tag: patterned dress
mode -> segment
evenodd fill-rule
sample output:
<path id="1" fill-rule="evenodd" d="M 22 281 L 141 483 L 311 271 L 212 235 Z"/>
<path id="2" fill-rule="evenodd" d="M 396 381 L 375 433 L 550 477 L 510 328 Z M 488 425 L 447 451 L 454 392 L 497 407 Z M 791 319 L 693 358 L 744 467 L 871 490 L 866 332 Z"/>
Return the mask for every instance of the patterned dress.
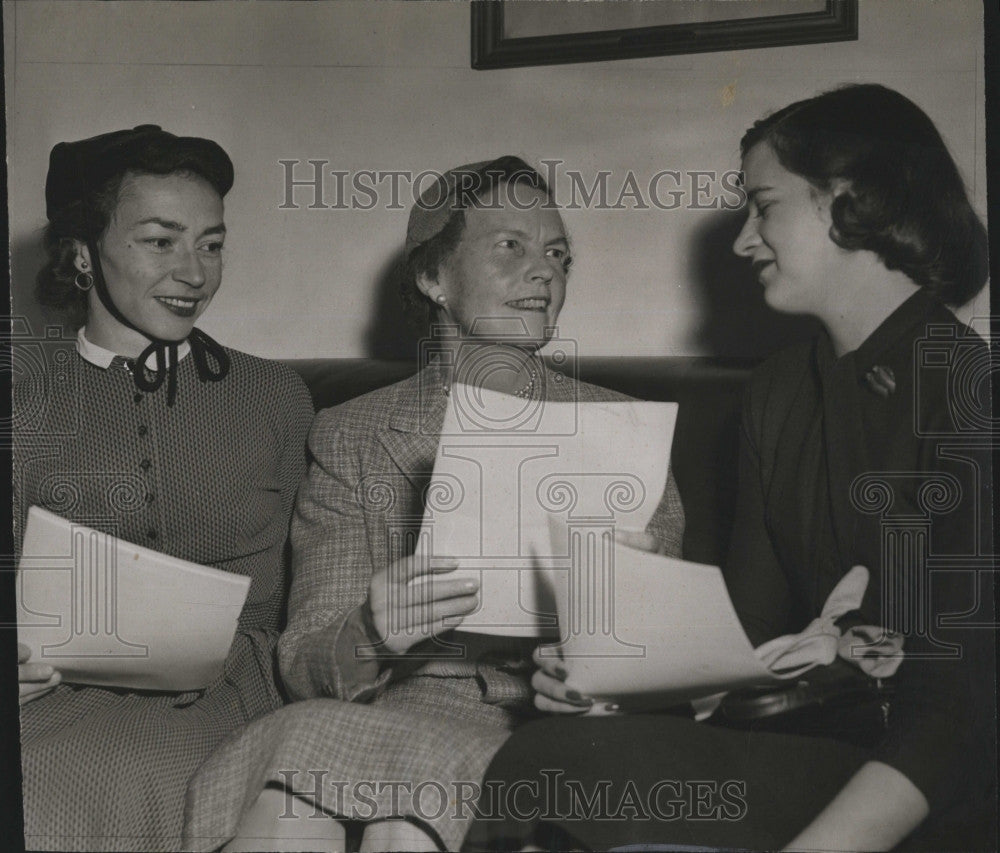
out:
<path id="1" fill-rule="evenodd" d="M 401 662 L 358 661 L 352 650 L 370 642 L 362 610 L 372 573 L 398 556 L 386 531 L 419 528 L 446 407 L 441 371 L 432 364 L 414 377 L 320 413 L 309 438 L 313 462 L 298 499 L 292 533 L 294 556 L 288 627 L 278 645 L 282 676 L 290 695 L 298 701 L 234 734 L 197 772 L 189 792 L 186 846 L 199 850 L 214 850 L 228 841 L 266 783 L 280 784 L 337 816 L 362 820 L 404 815 L 417 818 L 434 832 L 445 849 L 458 849 L 467 825 L 467 810 L 491 756 L 516 726 L 535 716 L 529 682 L 533 640 L 463 635 L 464 654 L 450 658 L 421 643 Z M 648 529 L 662 540 L 672 555 L 680 553 L 684 511 L 672 475 Z M 545 400 L 591 402 L 625 400 L 623 395 L 549 371 L 543 383 Z"/>
<path id="2" fill-rule="evenodd" d="M 282 704 L 275 682 L 274 652 L 285 601 L 286 538 L 296 489 L 305 468 L 305 440 L 312 415 L 311 401 L 301 380 L 286 367 L 231 350 L 231 373 L 221 382 L 201 383 L 189 356 L 178 364 L 178 395 L 174 406 L 168 408 L 163 391 L 145 395 L 136 389 L 125 361 L 86 344 L 79 354 L 68 348 L 55 354 L 50 368 L 16 382 L 14 394 L 14 513 L 17 543 L 21 541 L 26 510 L 31 504 L 177 557 L 250 577 L 252 582 L 223 674 L 203 692 L 163 693 L 64 684 L 22 707 L 21 728 L 25 838 L 28 849 L 71 850 L 170 850 L 180 848 L 184 791 L 191 773 L 228 732 Z"/>

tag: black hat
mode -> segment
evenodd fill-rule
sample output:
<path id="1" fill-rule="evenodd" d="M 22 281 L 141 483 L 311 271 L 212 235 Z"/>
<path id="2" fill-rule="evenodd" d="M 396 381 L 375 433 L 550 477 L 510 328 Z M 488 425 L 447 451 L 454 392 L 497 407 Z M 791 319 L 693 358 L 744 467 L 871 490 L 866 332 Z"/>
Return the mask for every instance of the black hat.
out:
<path id="1" fill-rule="evenodd" d="M 46 214 L 51 221 L 61 209 L 82 199 L 112 177 L 130 170 L 162 174 L 188 169 L 206 179 L 222 197 L 233 185 L 234 171 L 230 158 L 218 144 L 210 140 L 196 137 L 178 137 L 154 125 L 142 125 L 135 128 L 111 132 L 83 140 L 59 143 L 52 149 L 46 183 Z"/>

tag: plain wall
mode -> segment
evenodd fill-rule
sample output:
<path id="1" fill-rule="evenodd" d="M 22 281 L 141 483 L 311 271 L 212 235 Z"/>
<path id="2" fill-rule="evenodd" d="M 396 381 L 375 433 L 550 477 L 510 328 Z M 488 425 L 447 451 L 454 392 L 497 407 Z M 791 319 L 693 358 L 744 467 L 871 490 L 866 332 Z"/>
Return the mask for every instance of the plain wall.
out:
<path id="1" fill-rule="evenodd" d="M 610 170 L 613 199 L 631 170 L 642 184 L 661 169 L 720 171 L 738 169 L 737 143 L 747 124 L 767 112 L 840 82 L 875 81 L 897 88 L 923 106 L 942 130 L 982 214 L 986 209 L 981 6 L 978 0 L 860 0 L 860 39 L 852 42 L 493 71 L 470 69 L 469 5 L 456 2 L 23 2 L 4 2 L 10 208 L 14 309 L 40 328 L 46 318 L 30 297 L 44 218 L 43 188 L 49 149 L 56 143 L 142 123 L 156 123 L 173 132 L 213 137 L 231 153 L 238 179 L 225 204 L 229 230 L 223 287 L 200 325 L 228 345 L 272 357 L 401 355 L 410 346 L 401 326 L 392 273 L 402 246 L 408 212 L 381 201 L 373 210 L 308 210 L 311 192 L 296 190 L 300 209 L 280 209 L 285 193 L 283 159 L 300 160 L 295 177 L 309 176 L 308 159 L 329 160 L 328 170 L 437 170 L 510 152 L 534 162 L 557 158 L 592 182 L 598 170 Z M 759 355 L 801 332 L 797 322 L 768 313 L 748 270 L 728 249 L 744 214 L 682 205 L 679 210 L 572 210 L 563 216 L 574 241 L 575 264 L 560 329 L 588 355 Z M 975 312 L 985 313 L 985 291 Z"/>

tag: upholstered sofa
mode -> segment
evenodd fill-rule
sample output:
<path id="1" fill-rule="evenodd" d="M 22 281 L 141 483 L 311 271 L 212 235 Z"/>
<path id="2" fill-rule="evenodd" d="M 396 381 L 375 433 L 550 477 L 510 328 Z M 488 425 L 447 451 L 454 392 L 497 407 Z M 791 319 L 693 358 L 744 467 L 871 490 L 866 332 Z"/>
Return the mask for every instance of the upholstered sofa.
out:
<path id="1" fill-rule="evenodd" d="M 654 401 L 677 401 L 680 405 L 671 462 L 686 511 L 684 554 L 687 559 L 719 565 L 727 549 L 735 499 L 738 423 L 743 387 L 750 373 L 751 362 L 691 357 L 579 358 L 574 369 L 578 378 L 643 399 Z M 316 359 L 287 361 L 305 380 L 317 409 L 326 408 L 412 375 L 417 369 L 416 362 L 361 359 Z"/>
<path id="2" fill-rule="evenodd" d="M 684 557 L 690 560 L 719 565 L 727 552 L 732 524 L 737 484 L 738 428 L 743 390 L 755 361 L 746 360 L 688 357 L 627 357 L 615 358 L 579 358 L 575 368 L 577 377 L 648 401 L 677 401 L 680 406 L 670 459 L 685 508 Z M 305 380 L 317 409 L 329 407 L 414 374 L 417 362 L 364 359 L 316 359 L 287 361 Z M 987 796 L 984 808 L 972 808 L 960 825 L 949 824 L 941 830 L 940 849 L 996 849 L 996 825 L 995 796 Z M 929 839 L 932 848 L 938 839 Z"/>

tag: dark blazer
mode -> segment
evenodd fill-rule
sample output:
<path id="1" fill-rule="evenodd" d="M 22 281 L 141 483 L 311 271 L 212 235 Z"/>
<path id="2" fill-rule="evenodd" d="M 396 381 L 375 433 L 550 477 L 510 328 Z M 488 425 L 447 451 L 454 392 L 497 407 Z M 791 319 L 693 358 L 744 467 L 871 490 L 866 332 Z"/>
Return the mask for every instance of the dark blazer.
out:
<path id="1" fill-rule="evenodd" d="M 726 576 L 733 602 L 754 644 L 800 629 L 817 616 L 834 586 L 854 564 L 866 565 L 871 575 L 858 620 L 904 634 L 904 659 L 893 680 L 897 694 L 890 711 L 888 731 L 872 757 L 897 768 L 922 790 L 935 811 L 963 797 L 980 754 L 993 754 L 993 707 L 992 624 L 992 515 L 989 393 L 982 385 L 990 370 L 987 344 L 924 291 L 919 291 L 895 310 L 857 350 L 836 359 L 827 336 L 776 355 L 754 372 L 744 412 L 739 505 Z"/>

